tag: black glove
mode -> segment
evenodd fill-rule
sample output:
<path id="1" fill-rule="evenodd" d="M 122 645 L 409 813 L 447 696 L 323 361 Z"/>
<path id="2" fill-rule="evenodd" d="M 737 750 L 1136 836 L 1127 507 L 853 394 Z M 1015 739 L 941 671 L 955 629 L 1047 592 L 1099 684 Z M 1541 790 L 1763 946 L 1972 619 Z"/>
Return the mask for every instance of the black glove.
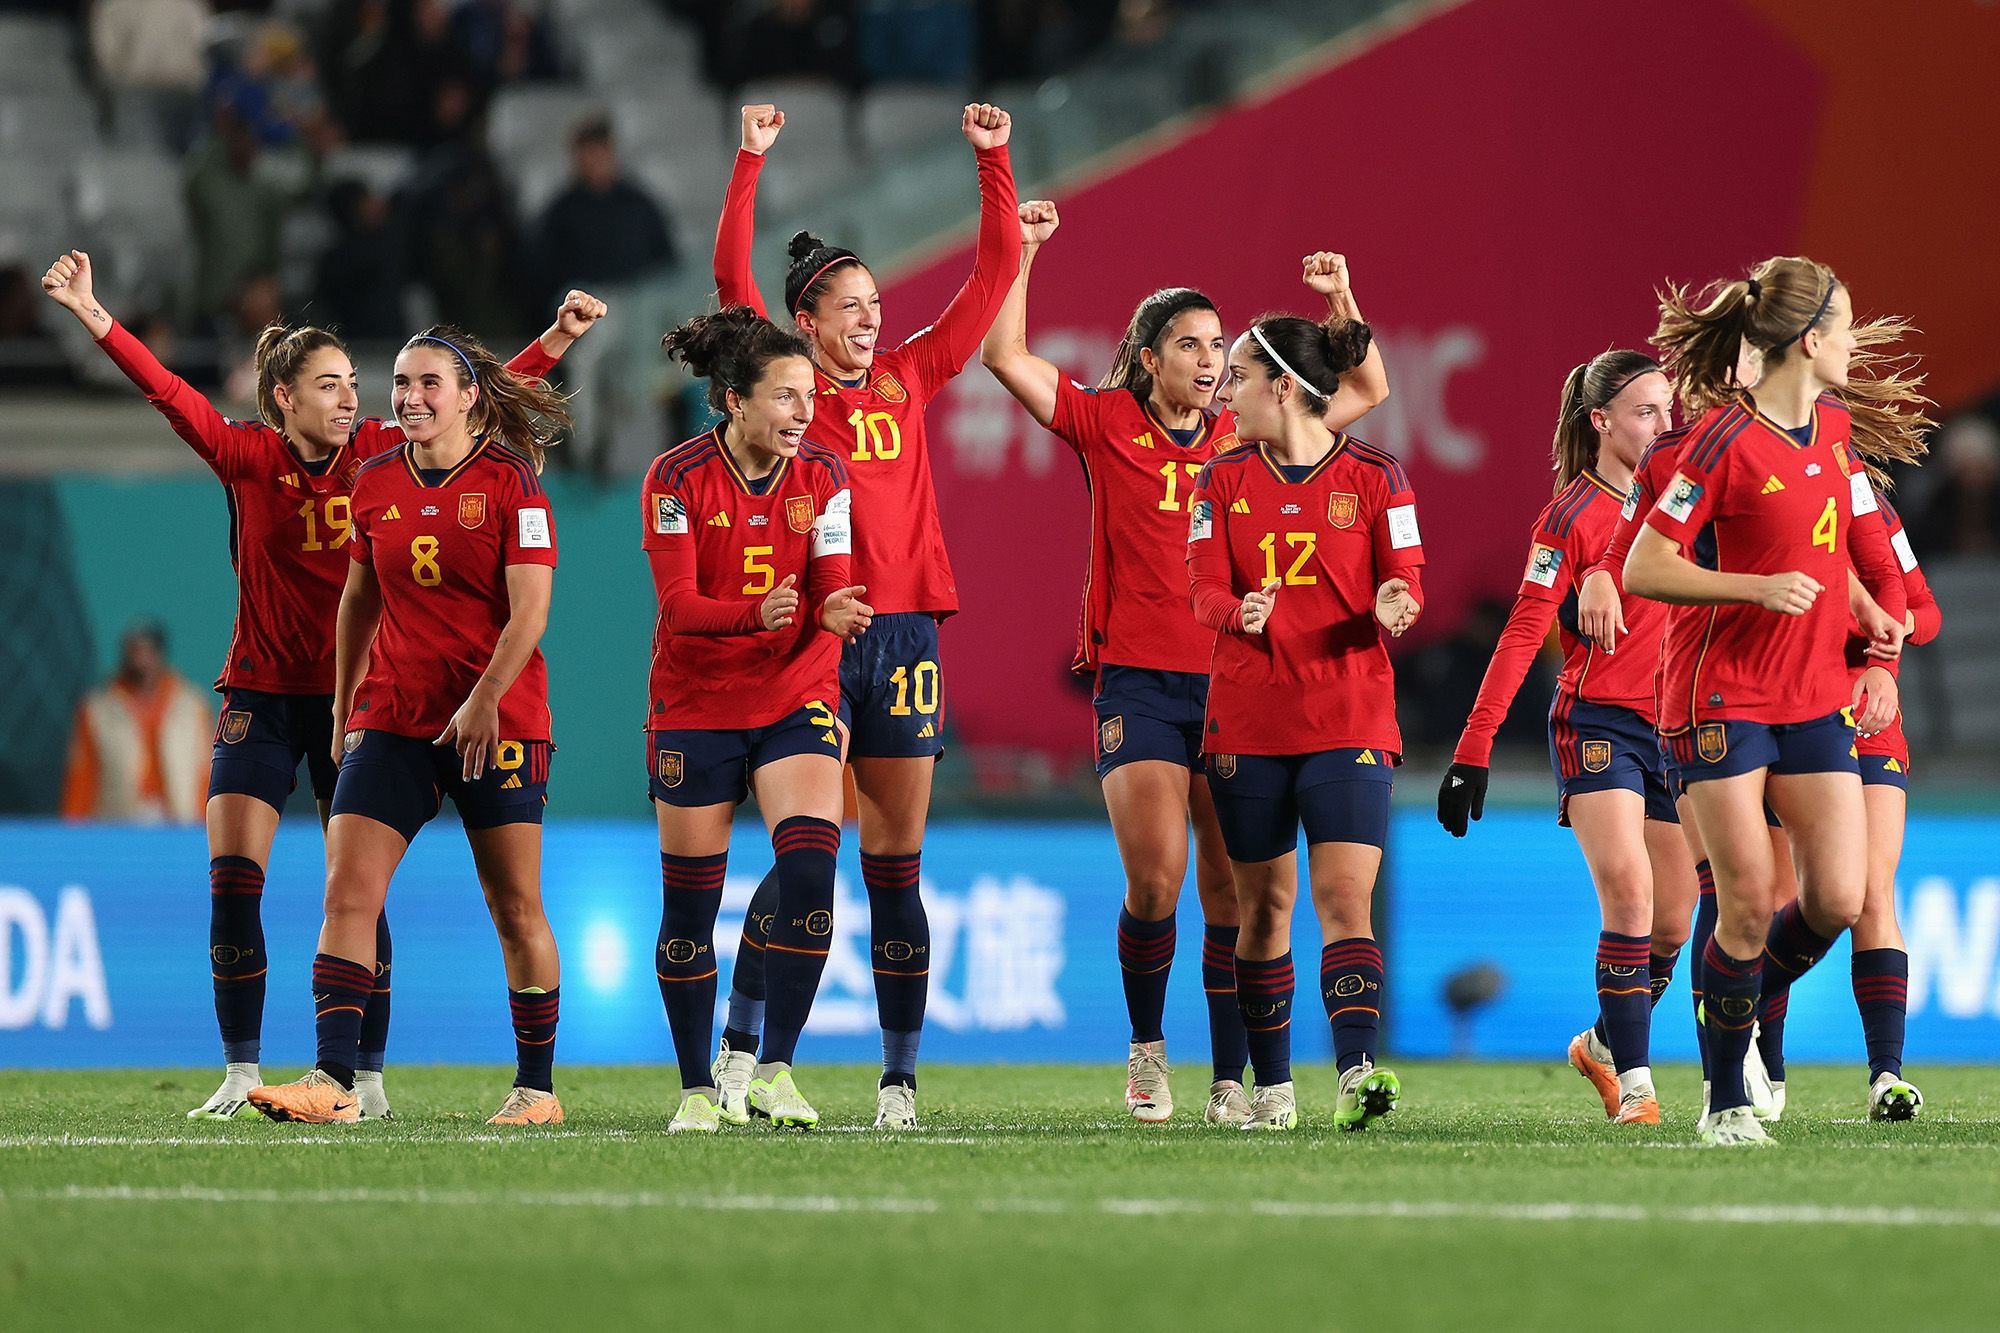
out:
<path id="1" fill-rule="evenodd" d="M 1437 816 L 1440 824 L 1455 837 L 1464 837 L 1468 829 L 1468 819 L 1476 821 L 1482 818 L 1490 770 L 1486 767 L 1453 762 L 1449 767 L 1438 791 Z"/>

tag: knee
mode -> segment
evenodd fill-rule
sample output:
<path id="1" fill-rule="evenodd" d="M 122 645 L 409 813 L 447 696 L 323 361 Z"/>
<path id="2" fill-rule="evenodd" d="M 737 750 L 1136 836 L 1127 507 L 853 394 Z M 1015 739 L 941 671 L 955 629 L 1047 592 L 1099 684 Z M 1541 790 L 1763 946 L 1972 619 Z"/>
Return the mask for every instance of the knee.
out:
<path id="1" fill-rule="evenodd" d="M 1183 877 L 1171 875 L 1165 867 L 1153 864 L 1127 868 L 1127 909 L 1142 920 L 1157 920 L 1173 912 L 1178 902 Z"/>
<path id="2" fill-rule="evenodd" d="M 535 900 L 510 897 L 496 900 L 492 905 L 491 916 L 503 944 L 510 946 L 524 945 L 537 941 L 548 934 L 546 919 L 539 902 Z"/>
<path id="3" fill-rule="evenodd" d="M 369 878 L 355 874 L 337 863 L 329 871 L 324 898 L 324 914 L 329 922 L 342 921 L 366 926 L 373 935 L 385 894 Z"/>
<path id="4" fill-rule="evenodd" d="M 1652 950 L 1657 954 L 1669 954 L 1683 948 L 1689 940 L 1691 932 L 1689 919 L 1685 911 L 1664 916 L 1655 913 L 1651 929 Z"/>

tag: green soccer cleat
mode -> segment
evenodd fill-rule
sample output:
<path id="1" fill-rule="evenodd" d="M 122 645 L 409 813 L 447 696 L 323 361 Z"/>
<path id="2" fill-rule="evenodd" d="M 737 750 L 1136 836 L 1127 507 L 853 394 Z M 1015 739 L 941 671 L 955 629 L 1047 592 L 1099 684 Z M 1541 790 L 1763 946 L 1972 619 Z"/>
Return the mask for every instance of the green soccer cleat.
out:
<path id="1" fill-rule="evenodd" d="M 1884 1071 L 1870 1086 L 1868 1113 L 1870 1121 L 1910 1121 L 1920 1116 L 1924 1098 L 1916 1087 L 1897 1076 Z"/>
<path id="2" fill-rule="evenodd" d="M 1401 1094 L 1400 1080 L 1392 1071 L 1375 1069 L 1369 1062 L 1365 1061 L 1342 1074 L 1333 1117 L 1334 1124 L 1342 1130 L 1363 1131 L 1375 1120 L 1395 1110 Z"/>
<path id="3" fill-rule="evenodd" d="M 748 1087 L 747 1100 L 749 1112 L 752 1116 L 767 1119 L 776 1127 L 814 1129 L 819 1121 L 819 1114 L 801 1095 L 795 1085 L 790 1067 L 786 1065 L 759 1066 L 775 1070 L 770 1077 L 753 1077 Z"/>
<path id="4" fill-rule="evenodd" d="M 1238 1127 L 1245 1132 L 1276 1132 L 1294 1130 L 1298 1122 L 1294 1084 L 1290 1080 L 1281 1083 L 1257 1086 L 1250 1100 L 1250 1114 Z"/>
<path id="5" fill-rule="evenodd" d="M 713 1134 L 718 1132 L 721 1122 L 716 1102 L 706 1093 L 698 1091 L 686 1094 L 667 1128 L 668 1134 L 699 1133 Z"/>

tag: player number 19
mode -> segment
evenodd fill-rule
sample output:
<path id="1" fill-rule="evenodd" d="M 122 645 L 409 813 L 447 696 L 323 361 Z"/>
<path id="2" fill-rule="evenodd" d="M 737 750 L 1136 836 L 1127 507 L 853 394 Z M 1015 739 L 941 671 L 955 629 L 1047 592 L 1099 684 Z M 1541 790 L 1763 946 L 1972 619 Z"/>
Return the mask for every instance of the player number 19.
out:
<path id="1" fill-rule="evenodd" d="M 1812 544 L 1817 547 L 1822 546 L 1830 553 L 1837 553 L 1838 519 L 1835 498 L 1829 497 L 1812 530 Z"/>
<path id="2" fill-rule="evenodd" d="M 323 519 L 331 540 L 321 542 L 319 524 L 322 512 L 312 498 L 307 498 L 296 512 L 305 519 L 306 535 L 301 548 L 304 552 L 340 548 L 351 537 L 350 499 L 342 494 L 324 498 Z"/>

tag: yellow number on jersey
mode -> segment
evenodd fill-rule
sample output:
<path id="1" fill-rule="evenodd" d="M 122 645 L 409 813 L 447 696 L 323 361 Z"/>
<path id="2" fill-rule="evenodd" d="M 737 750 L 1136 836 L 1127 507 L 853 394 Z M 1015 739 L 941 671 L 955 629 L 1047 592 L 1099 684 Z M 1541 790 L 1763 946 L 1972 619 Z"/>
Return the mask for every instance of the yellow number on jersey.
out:
<path id="1" fill-rule="evenodd" d="M 1191 510 L 1193 501 L 1193 486 L 1189 490 L 1189 495 L 1184 503 L 1177 499 L 1179 483 L 1183 472 L 1191 481 L 1199 476 L 1202 464 L 1185 462 L 1180 463 L 1168 462 L 1158 469 L 1166 481 L 1164 498 L 1156 505 L 1162 511 Z"/>
<path id="2" fill-rule="evenodd" d="M 1838 529 L 1838 518 L 1835 498 L 1829 497 L 1823 510 L 1812 530 L 1812 545 L 1817 546 L 1824 546 L 1829 553 L 1837 553 Z"/>
<path id="3" fill-rule="evenodd" d="M 1316 553 L 1317 535 L 1311 532 L 1288 532 L 1283 535 L 1287 545 L 1298 549 L 1298 553 L 1282 577 L 1285 585 L 1309 585 L 1317 582 L 1316 574 L 1300 573 Z M 1279 579 L 1276 551 L 1278 532 L 1270 532 L 1258 543 L 1266 558 L 1266 570 L 1263 582 L 1267 584 Z"/>
<path id="4" fill-rule="evenodd" d="M 895 716 L 907 716 L 914 712 L 928 715 L 936 712 L 939 704 L 940 684 L 940 669 L 935 661 L 925 660 L 917 663 L 913 669 L 898 666 L 891 674 L 891 683 L 896 689 L 896 700 L 888 711 Z"/>
<path id="5" fill-rule="evenodd" d="M 413 539 L 410 545 L 410 551 L 413 558 L 412 577 L 419 586 L 434 587 L 441 583 L 442 575 L 438 560 L 440 544 L 436 536 L 424 535 Z"/>
<path id="6" fill-rule="evenodd" d="M 743 594 L 760 595 L 769 593 L 776 584 L 775 568 L 760 558 L 773 554 L 774 548 L 769 546 L 747 546 L 744 551 L 743 572 L 752 577 L 742 588 Z"/>
<path id="7" fill-rule="evenodd" d="M 304 552 L 340 548 L 351 537 L 350 497 L 335 494 L 324 499 L 323 519 L 332 538 L 324 543 L 319 539 L 318 524 L 320 513 L 313 499 L 306 499 L 297 511 L 306 521 L 306 536 L 301 548 Z"/>
<path id="8" fill-rule="evenodd" d="M 865 413 L 858 409 L 848 417 L 848 423 L 855 431 L 855 446 L 851 456 L 854 461 L 866 461 L 872 458 L 892 460 L 900 456 L 901 448 L 900 426 L 894 414 L 883 411 Z"/>

